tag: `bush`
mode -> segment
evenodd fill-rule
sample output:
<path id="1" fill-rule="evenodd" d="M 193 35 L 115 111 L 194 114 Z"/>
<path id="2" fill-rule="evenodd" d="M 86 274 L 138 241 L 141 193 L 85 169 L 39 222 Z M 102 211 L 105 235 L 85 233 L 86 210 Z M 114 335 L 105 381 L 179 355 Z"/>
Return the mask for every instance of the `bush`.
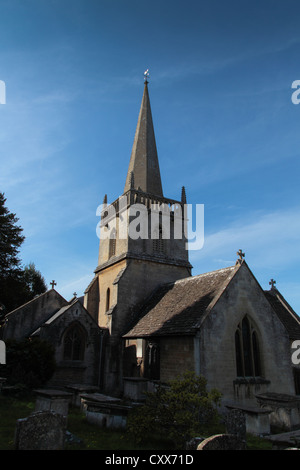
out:
<path id="1" fill-rule="evenodd" d="M 197 376 L 192 372 L 188 372 L 183 375 L 184 376 L 173 381 L 167 386 L 159 385 L 155 393 L 147 393 L 145 404 L 135 409 L 130 415 L 128 421 L 128 432 L 137 442 L 141 441 L 144 437 L 155 434 L 160 434 L 169 437 L 177 448 L 183 449 L 187 441 L 200 434 L 206 429 L 211 426 L 217 424 L 219 415 L 217 409 L 220 403 L 221 393 L 214 389 L 208 392 L 206 388 L 207 382 L 205 378 L 201 376 Z"/>
<path id="2" fill-rule="evenodd" d="M 55 368 L 54 348 L 46 341 L 35 338 L 36 339 L 26 339 L 22 341 L 10 340 L 6 341 L 6 365 L 0 365 L 0 376 L 8 378 L 7 379 L 6 385 L 22 385 L 30 389 L 43 386 L 53 375 Z"/>

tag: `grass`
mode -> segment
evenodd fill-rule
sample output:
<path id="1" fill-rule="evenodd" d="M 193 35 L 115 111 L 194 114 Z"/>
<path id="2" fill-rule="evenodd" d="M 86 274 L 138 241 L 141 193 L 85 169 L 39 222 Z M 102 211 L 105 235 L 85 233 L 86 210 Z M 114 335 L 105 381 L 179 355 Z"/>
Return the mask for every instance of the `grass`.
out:
<path id="1" fill-rule="evenodd" d="M 146 445 L 135 445 L 127 436 L 125 431 L 111 430 L 101 428 L 88 422 L 84 414 L 76 407 L 71 406 L 69 409 L 67 428 L 76 438 L 80 439 L 81 443 L 66 444 L 66 450 L 155 450 L 172 449 L 171 444 L 165 439 L 153 439 Z M 35 409 L 35 398 L 21 399 L 0 395 L 0 450 L 14 450 L 14 438 L 17 419 L 28 417 Z"/>
<path id="2" fill-rule="evenodd" d="M 70 407 L 68 417 L 67 429 L 82 442 L 78 443 L 66 444 L 66 450 L 168 450 L 172 450 L 172 444 L 166 439 L 159 438 L 148 440 L 146 444 L 136 444 L 129 439 L 125 431 L 111 430 L 101 428 L 88 422 L 79 408 Z M 21 399 L 0 395 L 0 450 L 14 450 L 14 437 L 17 419 L 24 418 L 30 415 L 35 409 L 35 398 Z M 270 443 L 253 435 L 247 435 L 247 448 L 250 450 L 267 450 L 271 449 Z M 225 432 L 221 428 L 219 432 Z"/>

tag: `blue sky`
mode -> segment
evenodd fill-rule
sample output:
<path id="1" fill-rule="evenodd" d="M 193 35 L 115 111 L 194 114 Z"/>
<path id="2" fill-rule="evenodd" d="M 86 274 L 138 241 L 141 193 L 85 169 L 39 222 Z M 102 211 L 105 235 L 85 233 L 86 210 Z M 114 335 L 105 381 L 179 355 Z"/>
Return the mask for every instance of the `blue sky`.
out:
<path id="1" fill-rule="evenodd" d="M 179 199 L 182 185 L 186 187 L 188 203 L 205 205 L 205 241 L 203 249 L 189 253 L 194 275 L 235 264 L 237 249 L 243 249 L 247 263 L 264 289 L 268 289 L 270 278 L 276 279 L 278 288 L 296 311 L 300 314 L 300 240 L 299 157 L 300 107 L 292 103 L 292 81 L 299 80 L 300 6 L 298 0 L 227 0 L 158 0 L 0 0 L 0 79 L 6 84 L 6 104 L 0 104 L 0 190 L 6 194 L 8 208 L 18 216 L 26 238 L 21 253 L 23 264 L 34 262 L 47 281 L 56 280 L 58 292 L 69 299 L 74 291 L 81 295 L 93 276 L 97 264 L 99 240 L 96 235 L 96 210 L 106 193 L 110 203 L 123 192 L 143 88 L 143 72 L 148 67 L 150 71 L 149 90 L 164 192 L 167 197 Z"/>

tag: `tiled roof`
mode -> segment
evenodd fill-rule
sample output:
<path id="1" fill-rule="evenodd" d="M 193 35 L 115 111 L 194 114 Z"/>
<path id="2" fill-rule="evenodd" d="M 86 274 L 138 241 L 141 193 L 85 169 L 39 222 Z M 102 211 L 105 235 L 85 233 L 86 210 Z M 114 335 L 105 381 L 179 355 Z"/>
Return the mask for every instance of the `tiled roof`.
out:
<path id="1" fill-rule="evenodd" d="M 238 268 L 236 265 L 231 267 L 226 268 L 200 275 L 187 278 L 171 283 L 164 285 L 155 292 L 142 309 L 138 317 L 139 319 L 136 323 L 124 337 L 141 337 L 175 335 L 193 335 L 199 327 L 202 319 L 207 311 L 212 307 L 221 295 Z"/>
<path id="2" fill-rule="evenodd" d="M 294 340 L 296 339 L 300 339 L 300 320 L 298 316 L 277 289 L 273 289 L 264 292 L 273 309 L 286 329 L 289 335 L 290 339 Z"/>

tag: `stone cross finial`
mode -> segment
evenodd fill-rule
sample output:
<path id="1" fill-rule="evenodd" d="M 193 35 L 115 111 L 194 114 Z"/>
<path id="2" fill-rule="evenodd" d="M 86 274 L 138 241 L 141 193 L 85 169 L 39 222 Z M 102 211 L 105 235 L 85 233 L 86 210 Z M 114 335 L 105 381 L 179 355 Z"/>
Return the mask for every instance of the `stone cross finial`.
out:
<path id="1" fill-rule="evenodd" d="M 73 294 L 74 297 L 77 297 L 77 293 L 75 291 Z"/>
<path id="2" fill-rule="evenodd" d="M 243 253 L 241 249 L 237 252 L 237 254 L 239 257 L 238 262 L 240 263 L 242 262 L 244 257 L 245 257 L 245 253 Z"/>
<path id="3" fill-rule="evenodd" d="M 53 279 L 52 282 L 49 284 L 53 287 L 51 288 L 54 289 L 54 286 L 57 285 L 55 281 Z"/>
<path id="4" fill-rule="evenodd" d="M 271 289 L 274 289 L 275 287 L 276 281 L 273 279 L 271 279 L 269 283 L 269 284 L 271 287 Z"/>

